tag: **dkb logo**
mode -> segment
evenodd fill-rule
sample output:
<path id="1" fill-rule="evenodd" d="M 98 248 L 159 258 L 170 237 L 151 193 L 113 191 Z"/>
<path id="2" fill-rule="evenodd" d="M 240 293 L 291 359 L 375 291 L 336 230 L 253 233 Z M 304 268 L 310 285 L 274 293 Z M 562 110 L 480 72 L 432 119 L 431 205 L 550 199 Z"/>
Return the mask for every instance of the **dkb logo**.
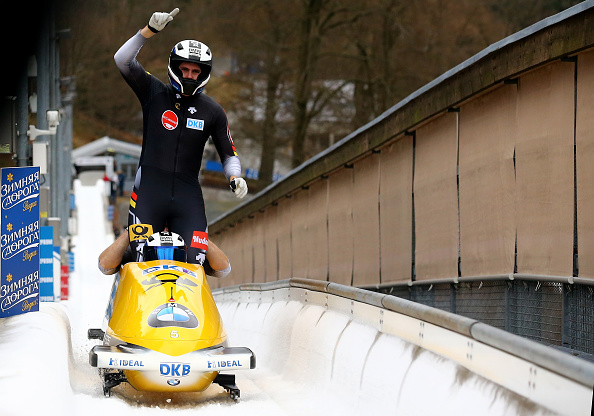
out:
<path id="1" fill-rule="evenodd" d="M 182 363 L 160 363 L 160 372 L 161 376 L 180 377 L 184 377 L 189 375 L 190 371 L 190 364 Z"/>
<path id="2" fill-rule="evenodd" d="M 204 120 L 203 120 L 188 118 L 187 121 L 186 127 L 192 129 L 199 130 L 203 130 L 204 126 Z"/>

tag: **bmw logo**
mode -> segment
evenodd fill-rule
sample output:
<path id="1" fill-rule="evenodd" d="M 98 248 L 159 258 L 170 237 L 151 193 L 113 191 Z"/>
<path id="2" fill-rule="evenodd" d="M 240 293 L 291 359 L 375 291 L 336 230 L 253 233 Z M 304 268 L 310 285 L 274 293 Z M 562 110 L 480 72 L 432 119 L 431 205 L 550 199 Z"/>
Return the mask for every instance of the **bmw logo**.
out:
<path id="1" fill-rule="evenodd" d="M 171 386 L 176 386 L 180 384 L 180 380 L 178 379 L 169 379 L 168 381 L 167 379 L 167 384 Z"/>

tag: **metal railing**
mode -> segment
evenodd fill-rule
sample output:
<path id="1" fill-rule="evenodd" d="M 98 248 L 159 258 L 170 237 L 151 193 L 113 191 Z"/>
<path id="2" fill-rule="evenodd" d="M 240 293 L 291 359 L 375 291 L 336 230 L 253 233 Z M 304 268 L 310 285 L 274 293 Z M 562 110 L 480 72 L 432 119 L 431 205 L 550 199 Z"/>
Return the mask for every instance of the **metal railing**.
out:
<path id="1" fill-rule="evenodd" d="M 500 275 L 406 282 L 394 284 L 369 286 L 364 288 L 381 293 L 388 294 L 477 320 L 506 331 L 544 344 L 560 348 L 582 358 L 594 361 L 594 282 L 590 279 L 575 277 L 539 276 L 520 274 Z"/>

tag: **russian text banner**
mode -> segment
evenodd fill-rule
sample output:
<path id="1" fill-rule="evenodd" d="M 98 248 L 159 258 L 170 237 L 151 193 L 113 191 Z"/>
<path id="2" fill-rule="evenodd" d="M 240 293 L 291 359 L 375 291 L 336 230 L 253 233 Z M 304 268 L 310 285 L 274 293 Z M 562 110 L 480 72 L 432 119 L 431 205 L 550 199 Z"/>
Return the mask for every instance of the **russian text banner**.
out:
<path id="1" fill-rule="evenodd" d="M 1 168 L 1 191 L 0 200 L 1 208 L 0 231 L 1 248 L 0 271 L 0 318 L 39 310 L 39 245 L 40 241 L 39 222 L 39 180 L 40 176 L 39 167 Z"/>

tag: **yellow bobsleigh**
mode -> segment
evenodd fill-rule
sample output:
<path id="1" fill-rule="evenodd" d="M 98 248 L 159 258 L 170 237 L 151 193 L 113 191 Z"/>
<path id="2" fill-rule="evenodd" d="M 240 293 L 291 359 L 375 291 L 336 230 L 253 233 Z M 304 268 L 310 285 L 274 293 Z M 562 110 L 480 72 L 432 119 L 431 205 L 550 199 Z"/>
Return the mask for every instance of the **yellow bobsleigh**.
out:
<path id="1" fill-rule="evenodd" d="M 167 392 L 201 392 L 214 382 L 225 388 L 234 400 L 239 401 L 240 392 L 236 385 L 234 371 L 255 369 L 255 356 L 248 347 L 229 347 L 222 320 L 215 303 L 202 266 L 179 261 L 180 253 L 185 257 L 185 250 L 175 242 L 182 239 L 176 233 L 155 233 L 148 239 L 144 250 L 145 258 L 157 258 L 149 261 L 129 263 L 123 266 L 115 280 L 107 310 L 105 329 L 89 329 L 89 338 L 101 339 L 104 344 L 93 347 L 89 354 L 90 365 L 100 369 L 103 380 L 104 395 L 109 396 L 112 388 L 126 381 L 137 390 Z M 173 240 L 177 240 L 171 245 L 167 244 Z"/>

